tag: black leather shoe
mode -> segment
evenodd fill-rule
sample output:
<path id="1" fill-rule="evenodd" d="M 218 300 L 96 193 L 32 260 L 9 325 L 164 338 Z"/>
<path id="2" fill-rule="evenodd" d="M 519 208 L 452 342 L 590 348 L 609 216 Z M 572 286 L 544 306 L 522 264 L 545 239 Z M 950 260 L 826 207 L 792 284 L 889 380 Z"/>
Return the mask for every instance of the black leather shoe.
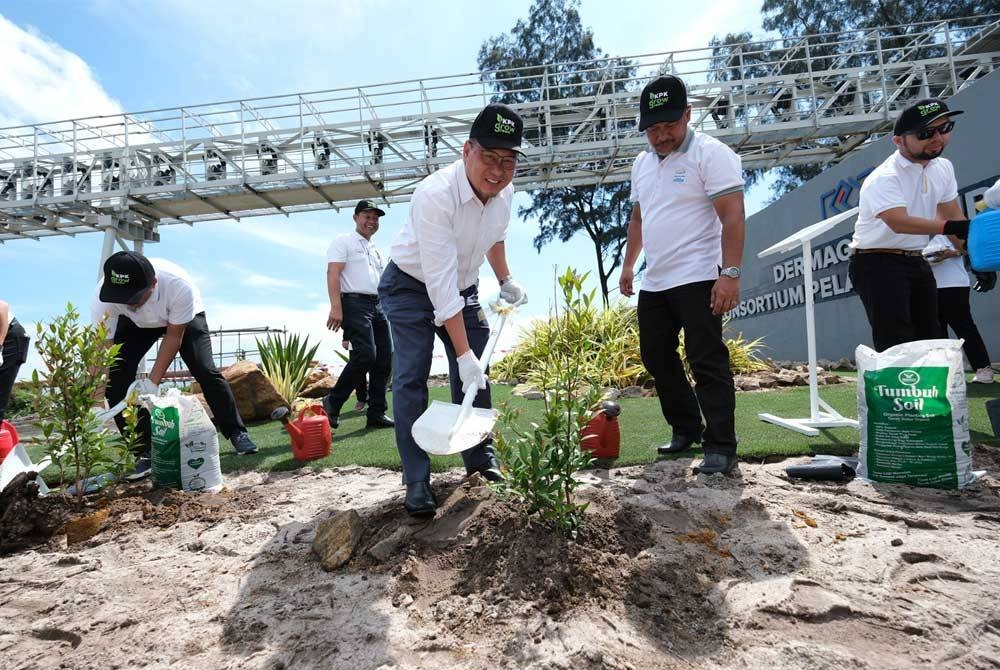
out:
<path id="1" fill-rule="evenodd" d="M 331 428 L 335 429 L 339 427 L 339 411 L 334 411 L 331 398 L 329 396 L 325 396 L 322 400 L 322 406 L 328 417 L 328 420 Z"/>
<path id="2" fill-rule="evenodd" d="M 366 428 L 371 429 L 386 428 L 390 428 L 394 427 L 394 420 L 383 413 L 381 416 L 373 417 L 368 417 L 366 424 Z"/>
<path id="3" fill-rule="evenodd" d="M 705 452 L 703 461 L 692 468 L 695 474 L 717 474 L 715 473 L 727 474 L 731 473 L 737 463 L 737 457 L 734 455 L 729 455 L 716 452 Z"/>
<path id="4" fill-rule="evenodd" d="M 412 516 L 417 517 L 426 517 L 435 515 L 437 505 L 435 497 L 428 482 L 413 482 L 406 485 L 406 493 L 404 503 L 405 510 Z"/>
<path id="5" fill-rule="evenodd" d="M 498 482 L 503 481 L 504 477 L 499 463 L 496 458 L 491 456 L 488 461 L 479 467 L 471 471 L 467 472 L 467 476 L 478 472 L 486 481 L 493 482 Z"/>
<path id="6" fill-rule="evenodd" d="M 670 443 L 657 448 L 658 454 L 664 454 L 679 453 L 685 451 L 694 445 L 701 443 L 701 435 L 688 435 L 675 432 Z"/>

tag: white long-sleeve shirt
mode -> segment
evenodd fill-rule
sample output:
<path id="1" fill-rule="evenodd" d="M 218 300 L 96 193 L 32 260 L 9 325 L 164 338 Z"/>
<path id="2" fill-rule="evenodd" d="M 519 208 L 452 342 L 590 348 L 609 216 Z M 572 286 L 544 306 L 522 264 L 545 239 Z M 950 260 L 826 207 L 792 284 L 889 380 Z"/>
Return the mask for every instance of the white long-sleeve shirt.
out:
<path id="1" fill-rule="evenodd" d="M 440 325 L 463 309 L 465 303 L 459 292 L 478 282 L 479 272 L 487 251 L 496 243 L 504 240 L 509 222 L 514 189 L 510 184 L 484 205 L 475 194 L 468 180 L 462 159 L 422 180 L 412 197 L 406 222 L 391 247 L 390 256 L 399 269 L 425 284 L 434 310 L 435 324 Z"/>

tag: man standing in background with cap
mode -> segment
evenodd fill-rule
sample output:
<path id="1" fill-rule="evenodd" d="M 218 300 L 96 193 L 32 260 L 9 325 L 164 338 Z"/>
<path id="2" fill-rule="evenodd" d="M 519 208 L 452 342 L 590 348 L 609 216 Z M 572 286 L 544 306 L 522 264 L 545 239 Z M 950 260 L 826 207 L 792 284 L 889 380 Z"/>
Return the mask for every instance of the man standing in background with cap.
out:
<path id="1" fill-rule="evenodd" d="M 642 362 L 654 379 L 663 415 L 672 428 L 672 441 L 658 449 L 660 454 L 679 453 L 700 442 L 704 445 L 704 460 L 693 469 L 697 474 L 730 473 L 736 464 L 735 391 L 727 347 L 722 337 L 722 315 L 738 304 L 740 271 L 744 242 L 743 177 L 739 155 L 714 138 L 689 128 L 691 112 L 682 80 L 668 74 L 648 83 L 640 97 L 639 131 L 645 131 L 650 148 L 637 156 L 631 170 L 633 207 L 619 287 L 624 296 L 634 295 L 634 266 L 642 250 L 647 261 L 637 305 Z M 691 388 L 678 352 L 679 334 L 683 328 L 685 352 L 696 386 Z"/>
<path id="2" fill-rule="evenodd" d="M 488 104 L 475 119 L 460 160 L 422 180 L 413 194 L 407 220 L 391 248 L 391 260 L 382 277 L 378 292 L 392 331 L 395 353 L 393 363 L 393 403 L 397 447 L 401 457 L 406 493 L 404 507 L 412 516 L 433 516 L 437 503 L 430 486 L 430 464 L 428 455 L 418 447 L 411 433 L 412 425 L 428 405 L 427 381 L 430 373 L 435 334 L 442 339 L 449 362 L 452 402 L 461 404 L 465 389 L 479 387 L 474 407 L 491 408 L 491 398 L 483 364 L 479 360 L 489 337 L 489 325 L 478 297 L 479 268 L 486 259 L 500 283 L 502 299 L 514 305 L 526 302 L 525 289 L 509 274 L 504 243 L 514 190 L 511 183 L 519 160 L 523 126 L 521 118 L 506 105 Z M 485 479 L 496 482 L 503 477 L 490 440 L 461 453 L 468 473 L 480 472 Z"/>
<path id="3" fill-rule="evenodd" d="M 366 199 L 357 203 L 353 217 L 356 227 L 354 232 L 337 236 L 331 243 L 328 251 L 327 282 L 330 304 L 327 327 L 334 332 L 343 327 L 345 337 L 350 343 L 349 360 L 334 386 L 322 401 L 332 427 L 337 429 L 342 406 L 370 372 L 369 400 L 366 424 L 368 428 L 388 428 L 395 424 L 387 415 L 386 389 L 392 358 L 392 344 L 386 319 L 379 304 L 378 286 L 384 267 L 381 256 L 371 240 L 379 228 L 379 218 L 386 213 Z"/>
<path id="4" fill-rule="evenodd" d="M 136 252 L 124 251 L 111 255 L 104 264 L 104 277 L 98 285 L 91 307 L 92 321 L 96 325 L 104 320 L 108 329 L 108 337 L 121 346 L 115 364 L 111 367 L 105 393 L 110 406 L 117 404 L 125 395 L 129 386 L 135 379 L 139 363 L 155 343 L 163 338 L 148 379 L 158 386 L 178 352 L 202 390 L 222 434 L 229 439 L 239 455 L 255 454 L 258 449 L 249 436 L 239 414 L 230 386 L 213 363 L 210 335 L 199 291 L 186 271 L 168 261 L 148 258 Z M 146 452 L 138 455 L 135 476 L 149 473 L 150 427 L 148 413 L 141 411 L 139 426 Z M 124 429 L 124 418 L 119 414 L 115 419 L 120 431 Z"/>
<path id="5" fill-rule="evenodd" d="M 892 141 L 898 149 L 864 179 L 859 198 L 859 212 L 851 245 L 854 252 L 849 264 L 849 277 L 863 304 L 871 327 L 874 349 L 881 352 L 900 343 L 940 337 L 936 284 L 932 270 L 922 253 L 932 236 L 943 233 L 960 249 L 968 235 L 969 223 L 959 206 L 956 180 L 953 165 L 941 155 L 955 126 L 952 117 L 963 112 L 949 109 L 941 99 L 924 99 L 905 109 L 896 120 Z"/>

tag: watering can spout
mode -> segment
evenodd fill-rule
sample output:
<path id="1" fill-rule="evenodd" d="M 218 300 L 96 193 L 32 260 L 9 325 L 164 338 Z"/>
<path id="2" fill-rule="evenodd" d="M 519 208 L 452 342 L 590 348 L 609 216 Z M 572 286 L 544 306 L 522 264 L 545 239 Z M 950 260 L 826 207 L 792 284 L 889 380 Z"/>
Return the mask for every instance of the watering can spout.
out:
<path id="1" fill-rule="evenodd" d="M 288 433 L 294 438 L 301 439 L 302 435 L 300 427 L 294 422 L 290 420 L 291 413 L 288 407 L 281 406 L 274 409 L 271 413 L 270 418 L 281 422 Z"/>

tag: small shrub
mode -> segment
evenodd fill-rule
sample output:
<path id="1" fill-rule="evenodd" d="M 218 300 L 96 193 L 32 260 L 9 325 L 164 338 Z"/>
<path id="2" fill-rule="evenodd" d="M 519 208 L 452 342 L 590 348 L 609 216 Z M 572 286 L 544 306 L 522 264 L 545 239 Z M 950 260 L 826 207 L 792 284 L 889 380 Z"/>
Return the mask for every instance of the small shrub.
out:
<path id="1" fill-rule="evenodd" d="M 562 532 L 572 534 L 581 525 L 587 505 L 575 503 L 574 492 L 579 484 L 572 474 L 589 465 L 594 459 L 580 447 L 580 431 L 591 418 L 591 410 L 601 397 L 596 364 L 585 355 L 591 346 L 581 336 L 575 339 L 566 337 L 567 332 L 579 333 L 578 328 L 589 319 L 594 306 L 595 292 L 583 293 L 582 285 L 585 278 L 568 269 L 558 280 L 565 304 L 564 312 L 551 318 L 546 333 L 550 355 L 540 360 L 531 377 L 544 392 L 542 418 L 525 430 L 517 425 L 517 411 L 505 405 L 500 414 L 505 430 L 497 434 L 497 449 L 506 469 L 505 480 L 495 486 L 501 495 L 515 498 L 526 504 L 530 513 L 538 513 L 543 520 Z M 556 341 L 566 342 L 566 346 L 556 346 Z"/>
<path id="2" fill-rule="evenodd" d="M 78 505 L 82 501 L 83 487 L 79 483 L 102 470 L 119 476 L 133 465 L 132 452 L 139 439 L 136 431 L 137 413 L 133 407 L 125 413 L 127 428 L 125 436 L 104 429 L 92 410 L 107 369 L 114 361 L 121 346 L 111 344 L 107 337 L 107 328 L 103 323 L 96 327 L 79 323 L 79 313 L 68 303 L 65 313 L 48 324 L 38 323 L 36 345 L 44 367 L 42 372 L 35 370 L 32 375 L 33 406 L 39 417 L 35 424 L 41 431 L 40 443 L 59 471 L 61 480 L 66 482 L 68 474 L 76 484 Z"/>
<path id="3" fill-rule="evenodd" d="M 311 367 L 311 363 L 319 345 L 315 345 L 310 348 L 308 336 L 301 338 L 297 334 L 283 335 L 275 335 L 269 334 L 263 342 L 257 338 L 257 344 L 261 358 L 263 371 L 275 387 L 278 392 L 290 406 L 297 395 L 303 388 Z"/>
<path id="4" fill-rule="evenodd" d="M 19 418 L 31 414 L 33 410 L 33 400 L 34 396 L 29 383 L 19 382 L 14 387 L 5 412 L 8 419 Z"/>

